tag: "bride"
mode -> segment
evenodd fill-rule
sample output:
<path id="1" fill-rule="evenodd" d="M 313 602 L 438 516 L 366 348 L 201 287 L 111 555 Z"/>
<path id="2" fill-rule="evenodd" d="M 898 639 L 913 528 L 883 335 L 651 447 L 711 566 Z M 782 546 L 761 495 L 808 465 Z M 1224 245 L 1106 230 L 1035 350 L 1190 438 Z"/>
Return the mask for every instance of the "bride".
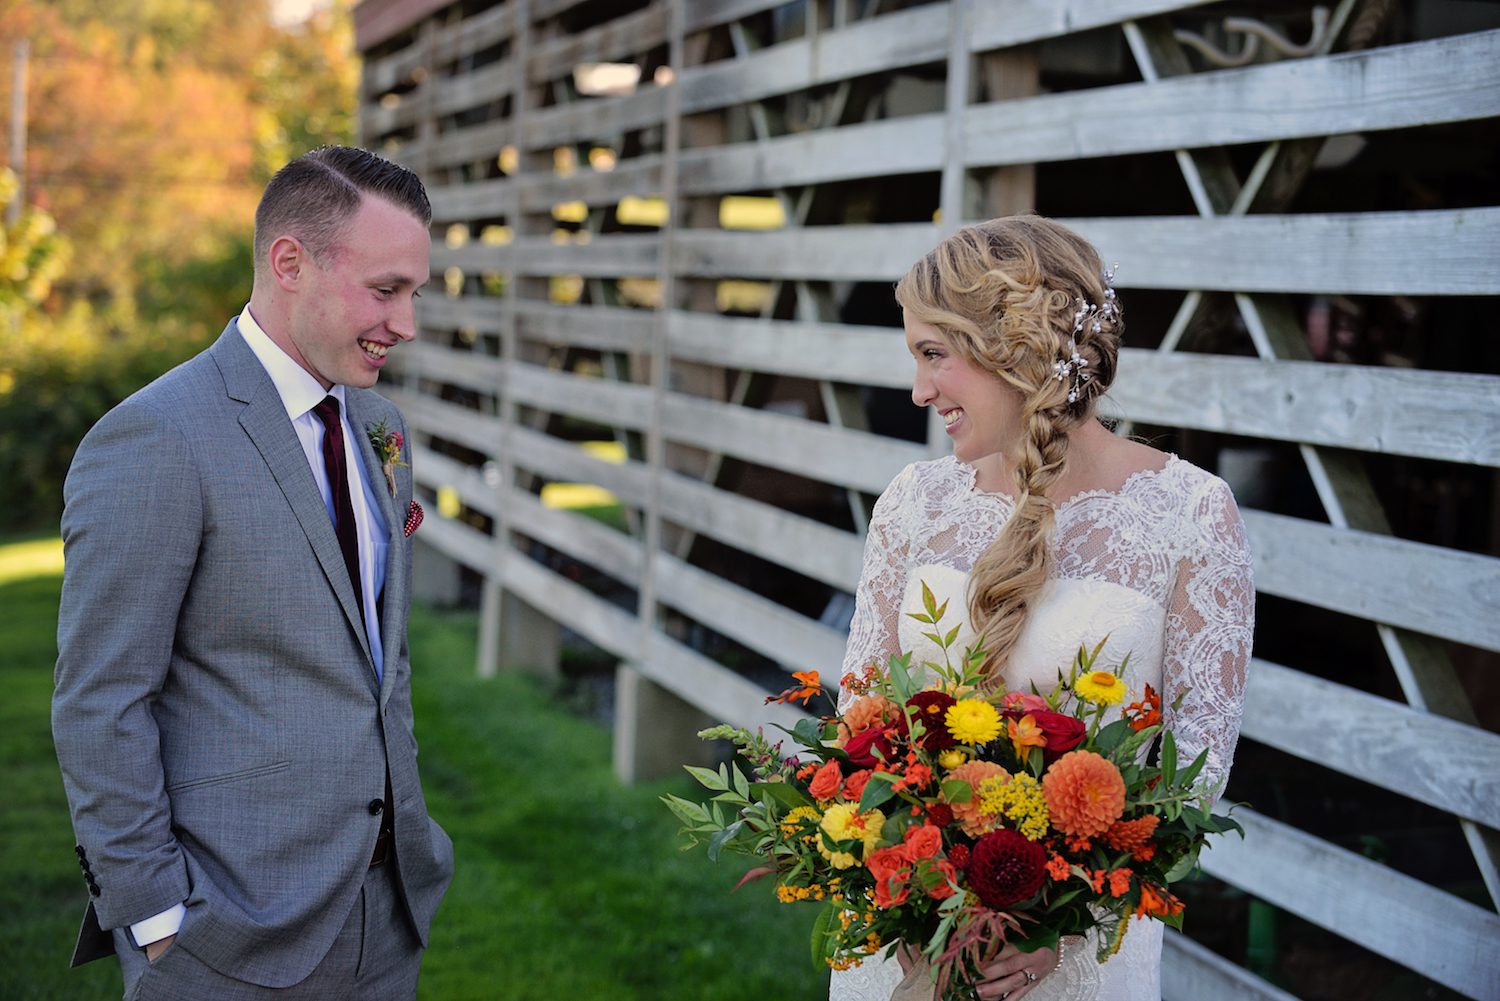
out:
<path id="1" fill-rule="evenodd" d="M 897 287 L 909 349 L 916 361 L 912 402 L 937 410 L 953 443 L 953 456 L 906 467 L 874 506 L 844 669 L 846 675 L 910 649 L 915 664 L 941 656 L 906 612 L 919 610 L 923 581 L 965 619 L 957 650 L 983 639 L 989 676 L 1010 691 L 1050 691 L 1080 645 L 1108 639 L 1100 664 L 1117 664 L 1130 654 L 1124 679 L 1136 699 L 1149 683 L 1162 697 L 1165 726 L 1174 732 L 1184 764 L 1206 749 L 1204 792 L 1216 793 L 1229 768 L 1237 738 L 1253 620 L 1254 589 L 1243 527 L 1225 482 L 1179 458 L 1115 436 L 1095 419 L 1096 402 L 1115 376 L 1122 322 L 1113 289 L 1094 248 L 1071 230 L 1038 216 L 1018 216 L 963 228 L 914 265 Z M 1020 952 L 1011 944 L 985 971 L 980 997 L 1016 1001 L 1137 1001 L 1160 997 L 1161 923 L 1135 919 L 1119 954 L 1099 965 L 1092 940 L 1064 938 L 1058 951 Z M 830 1001 L 887 1001 L 904 976 L 895 958 L 832 974 Z"/>

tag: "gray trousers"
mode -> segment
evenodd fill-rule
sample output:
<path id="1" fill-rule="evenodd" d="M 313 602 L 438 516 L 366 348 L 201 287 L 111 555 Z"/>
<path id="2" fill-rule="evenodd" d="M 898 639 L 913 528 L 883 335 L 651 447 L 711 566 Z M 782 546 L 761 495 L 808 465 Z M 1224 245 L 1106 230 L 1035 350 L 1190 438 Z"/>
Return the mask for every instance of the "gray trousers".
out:
<path id="1" fill-rule="evenodd" d="M 414 1001 L 423 951 L 397 893 L 393 860 L 368 871 L 360 894 L 328 954 L 305 980 L 288 988 L 269 988 L 230 978 L 205 965 L 185 949 L 174 945 L 154 963 L 147 962 L 144 950 L 134 945 L 127 928 L 112 931 L 124 978 L 124 1001 L 358 1001 Z"/>

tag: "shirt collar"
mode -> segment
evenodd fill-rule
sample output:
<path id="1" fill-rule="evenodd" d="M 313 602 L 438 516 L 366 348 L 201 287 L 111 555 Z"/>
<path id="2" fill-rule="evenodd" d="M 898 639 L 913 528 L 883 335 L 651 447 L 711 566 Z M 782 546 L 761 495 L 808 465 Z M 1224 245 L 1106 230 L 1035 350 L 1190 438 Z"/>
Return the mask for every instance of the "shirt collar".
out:
<path id="1" fill-rule="evenodd" d="M 246 343 L 265 369 L 276 389 L 289 418 L 294 421 L 307 413 L 327 396 L 333 396 L 338 400 L 342 413 L 346 413 L 345 387 L 337 383 L 328 391 L 268 336 L 252 315 L 247 304 L 237 319 L 237 328 Z"/>

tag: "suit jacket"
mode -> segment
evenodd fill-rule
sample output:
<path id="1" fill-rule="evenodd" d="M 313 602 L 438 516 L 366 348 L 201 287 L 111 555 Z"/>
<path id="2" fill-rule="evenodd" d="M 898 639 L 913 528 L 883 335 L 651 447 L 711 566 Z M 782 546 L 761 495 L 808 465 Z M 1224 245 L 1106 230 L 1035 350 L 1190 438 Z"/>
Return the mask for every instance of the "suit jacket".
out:
<path id="1" fill-rule="evenodd" d="M 65 486 L 65 568 L 52 727 L 91 900 L 73 963 L 114 953 L 108 932 L 187 902 L 176 945 L 228 976 L 275 988 L 298 983 L 323 959 L 357 898 L 384 812 L 394 810 L 395 856 L 402 896 L 422 943 L 452 873 L 452 843 L 427 813 L 417 771 L 407 640 L 411 542 L 401 531 L 412 491 L 410 469 L 397 468 L 397 496 L 392 499 L 364 429 L 383 419 L 406 434 L 399 410 L 371 390 L 347 389 L 347 417 L 391 535 L 383 601 L 384 680 L 377 680 L 358 604 L 322 496 L 272 381 L 232 323 L 212 347 L 133 395 L 100 420 L 77 449 Z"/>

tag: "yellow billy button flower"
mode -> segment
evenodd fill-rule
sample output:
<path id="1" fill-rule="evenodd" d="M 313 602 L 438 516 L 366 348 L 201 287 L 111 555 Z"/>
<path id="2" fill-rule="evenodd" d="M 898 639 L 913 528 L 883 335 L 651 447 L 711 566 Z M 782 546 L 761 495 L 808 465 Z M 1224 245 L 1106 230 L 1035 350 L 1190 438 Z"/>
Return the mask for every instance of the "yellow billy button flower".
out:
<path id="1" fill-rule="evenodd" d="M 820 827 L 834 842 L 862 841 L 864 856 L 874 851 L 880 837 L 885 818 L 879 810 L 871 810 L 861 814 L 854 805 L 835 804 L 825 812 Z M 830 850 L 820 837 L 817 850 L 837 868 L 846 869 L 856 865 L 856 860 L 851 852 Z"/>
<path id="2" fill-rule="evenodd" d="M 987 702 L 976 699 L 964 699 L 955 703 L 946 713 L 945 722 L 952 737 L 961 744 L 972 745 L 984 744 L 996 738 L 1001 733 L 1001 718 L 995 707 Z"/>
<path id="3" fill-rule="evenodd" d="M 1074 689 L 1079 697 L 1095 705 L 1108 706 L 1121 702 L 1126 692 L 1123 680 L 1111 672 L 1105 671 L 1093 671 L 1082 675 L 1074 682 Z"/>

